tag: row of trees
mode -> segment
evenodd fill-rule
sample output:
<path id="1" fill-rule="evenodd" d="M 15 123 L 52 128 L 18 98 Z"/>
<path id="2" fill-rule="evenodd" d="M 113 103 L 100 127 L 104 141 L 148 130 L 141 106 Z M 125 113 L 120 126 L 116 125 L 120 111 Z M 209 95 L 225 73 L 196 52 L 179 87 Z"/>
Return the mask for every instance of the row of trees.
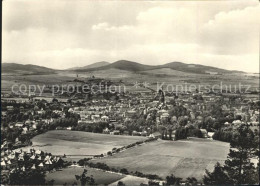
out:
<path id="1" fill-rule="evenodd" d="M 175 135 L 174 140 L 187 139 L 187 137 L 195 137 L 202 138 L 203 136 L 201 130 L 193 127 L 194 126 L 189 126 L 191 127 L 180 127 L 175 130 Z M 168 127 L 161 126 L 159 129 L 159 131 L 161 134 L 161 139 L 166 140 L 173 140 L 172 135 L 173 128 L 171 127 L 166 128 Z"/>
<path id="2" fill-rule="evenodd" d="M 72 129 L 73 130 L 80 131 L 91 132 L 98 133 L 102 133 L 104 129 L 109 127 L 109 124 L 106 122 L 98 122 L 100 123 L 82 124 L 78 124 L 73 126 Z"/>

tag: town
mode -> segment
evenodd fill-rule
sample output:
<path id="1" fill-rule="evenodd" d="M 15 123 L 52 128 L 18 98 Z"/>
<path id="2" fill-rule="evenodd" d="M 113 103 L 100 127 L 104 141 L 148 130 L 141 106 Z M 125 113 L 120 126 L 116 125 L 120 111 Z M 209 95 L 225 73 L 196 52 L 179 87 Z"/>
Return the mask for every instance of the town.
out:
<path id="1" fill-rule="evenodd" d="M 141 91 L 118 93 L 101 93 L 93 95 L 89 92 L 85 96 L 78 93 L 69 97 L 63 94 L 53 98 L 38 97 L 30 95 L 19 96 L 10 94 L 3 94 L 1 101 L 2 105 L 1 132 L 1 163 L 3 179 L 13 174 L 16 170 L 24 171 L 30 169 L 38 169 L 42 171 L 50 170 L 70 166 L 74 163 L 61 160 L 67 155 L 54 156 L 48 152 L 44 152 L 34 147 L 31 139 L 36 136 L 53 130 L 81 131 L 91 133 L 100 133 L 108 135 L 140 136 L 152 139 L 168 140 L 173 141 L 190 138 L 204 138 L 212 140 L 217 140 L 225 142 L 230 142 L 234 131 L 242 125 L 248 125 L 256 135 L 259 131 L 259 112 L 260 102 L 257 95 L 225 94 L 210 92 L 180 92 L 176 94 L 165 92 L 161 88 L 158 92 L 145 86 L 146 90 Z M 113 150 L 107 153 L 101 154 L 101 157 L 117 152 Z M 32 147 L 25 152 L 22 147 Z"/>

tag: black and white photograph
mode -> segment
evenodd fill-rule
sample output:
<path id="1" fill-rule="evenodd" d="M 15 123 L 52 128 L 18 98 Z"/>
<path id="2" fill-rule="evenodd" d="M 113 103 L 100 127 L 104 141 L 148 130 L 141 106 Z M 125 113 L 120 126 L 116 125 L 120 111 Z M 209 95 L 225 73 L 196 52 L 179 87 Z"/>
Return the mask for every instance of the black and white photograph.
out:
<path id="1" fill-rule="evenodd" d="M 165 186 L 182 185 L 186 186 L 207 185 L 259 185 L 259 122 L 260 100 L 259 84 L 260 22 L 260 0 L 85 0 L 2 0 L 1 23 L 1 185 L 54 185 L 68 186 L 72 185 L 145 186 Z"/>

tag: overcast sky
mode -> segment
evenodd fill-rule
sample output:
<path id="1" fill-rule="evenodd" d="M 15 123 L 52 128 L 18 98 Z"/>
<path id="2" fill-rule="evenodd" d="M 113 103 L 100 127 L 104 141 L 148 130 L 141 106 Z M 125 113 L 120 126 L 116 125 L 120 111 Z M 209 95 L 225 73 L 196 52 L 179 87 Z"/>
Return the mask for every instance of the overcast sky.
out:
<path id="1" fill-rule="evenodd" d="M 253 72 L 259 72 L 259 40 L 260 6 L 258 0 L 232 1 L 208 1 L 190 2 L 156 1 L 151 2 L 143 1 L 85 1 L 25 0 L 3 0 L 3 28 L 2 35 L 3 39 L 2 48 L 3 54 L 2 58 L 4 62 L 12 62 L 24 64 L 34 64 L 59 69 L 87 65 L 95 62 L 104 61 L 112 62 L 123 59 L 154 65 L 177 61 L 207 65 L 223 68 Z"/>

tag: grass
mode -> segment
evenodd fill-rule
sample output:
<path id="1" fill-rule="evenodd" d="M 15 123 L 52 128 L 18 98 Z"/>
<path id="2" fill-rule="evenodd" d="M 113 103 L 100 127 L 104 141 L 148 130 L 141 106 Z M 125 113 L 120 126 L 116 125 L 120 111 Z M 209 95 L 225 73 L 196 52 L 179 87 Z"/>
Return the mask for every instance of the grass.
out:
<path id="1" fill-rule="evenodd" d="M 140 186 L 140 184 L 148 184 L 148 181 L 150 181 L 146 178 L 141 178 L 129 175 L 128 175 L 123 178 L 109 185 L 112 186 L 117 186 L 117 183 L 120 181 L 124 183 L 125 185 L 134 186 Z"/>
<path id="2" fill-rule="evenodd" d="M 86 132 L 75 131 L 59 130 L 52 130 L 54 131 L 49 131 L 43 134 L 36 136 L 32 139 L 33 145 L 32 147 L 27 147 L 23 148 L 32 148 L 39 149 L 45 152 L 49 152 L 55 155 L 63 155 L 63 154 L 76 156 L 78 155 L 80 160 L 82 157 L 79 156 L 94 155 L 99 155 L 106 152 L 110 151 L 114 148 L 117 148 L 140 141 L 146 139 L 145 137 L 133 136 L 112 135 L 92 133 Z"/>
<path id="3" fill-rule="evenodd" d="M 46 180 L 55 180 L 54 185 L 62 185 L 65 183 L 67 183 L 67 185 L 71 185 L 75 182 L 77 182 L 78 185 L 80 185 L 80 182 L 75 180 L 75 175 L 80 175 L 84 172 L 82 171 L 85 169 L 80 167 L 70 167 L 62 170 L 53 172 L 46 175 Z M 116 182 L 121 179 L 125 177 L 125 175 L 118 174 L 105 172 L 101 170 L 98 170 L 90 168 L 85 168 L 86 169 L 88 170 L 87 175 L 87 176 L 91 176 L 92 175 L 95 181 L 98 185 L 110 184 Z"/>
<path id="4" fill-rule="evenodd" d="M 42 84 L 48 85 L 69 83 L 69 81 L 73 81 L 77 76 L 77 73 L 80 78 L 85 78 L 90 77 L 94 75 L 96 78 L 100 78 L 111 79 L 117 81 L 121 80 L 126 83 L 141 82 L 145 81 L 151 84 L 158 82 L 165 82 L 165 84 L 179 85 L 187 83 L 187 85 L 194 84 L 198 86 L 199 84 L 204 86 L 208 85 L 212 86 L 221 82 L 224 84 L 231 85 L 233 89 L 236 84 L 237 88 L 239 86 L 239 82 L 243 85 L 251 85 L 251 90 L 255 90 L 255 88 L 259 88 L 259 78 L 252 76 L 248 77 L 243 74 L 237 74 L 233 73 L 214 76 L 215 75 L 202 74 L 186 73 L 178 71 L 173 70 L 168 68 L 163 69 L 158 69 L 143 71 L 136 73 L 128 71 L 116 69 L 101 70 L 97 71 L 80 73 L 70 72 L 64 72 L 60 71 L 58 74 L 38 75 L 28 75 L 24 76 L 19 74 L 2 74 L 2 91 L 11 91 L 12 84 L 24 84 L 28 85 L 31 84 L 44 85 Z M 196 82 L 193 81 L 196 80 Z"/>
<path id="5" fill-rule="evenodd" d="M 229 149 L 229 144 L 227 143 L 217 141 L 213 141 L 205 139 L 189 139 L 191 140 L 173 141 L 157 141 L 140 146 L 117 154 L 110 157 L 105 158 L 91 161 L 95 162 L 99 162 L 106 163 L 108 166 L 118 168 L 125 168 L 129 171 L 137 171 L 141 172 L 145 174 L 155 174 L 163 178 L 171 174 L 173 174 L 184 179 L 188 177 L 194 177 L 201 181 L 206 169 L 213 170 L 214 165 L 218 162 L 222 162 L 226 159 Z"/>

